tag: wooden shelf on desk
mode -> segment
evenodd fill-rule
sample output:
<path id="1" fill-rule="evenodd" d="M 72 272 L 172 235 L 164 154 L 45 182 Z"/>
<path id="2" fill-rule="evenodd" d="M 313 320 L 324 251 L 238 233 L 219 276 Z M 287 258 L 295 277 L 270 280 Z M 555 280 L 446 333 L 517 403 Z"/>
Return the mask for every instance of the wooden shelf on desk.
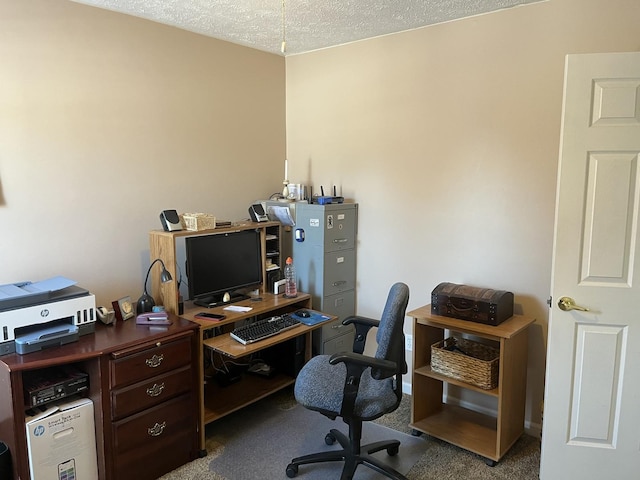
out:
<path id="1" fill-rule="evenodd" d="M 204 401 L 204 423 L 207 424 L 221 418 L 294 383 L 295 379 L 288 375 L 282 373 L 278 373 L 273 377 L 269 378 L 265 378 L 249 374 L 243 374 L 242 378 L 236 383 L 221 388 L 213 379 L 208 380 L 205 386 Z"/>

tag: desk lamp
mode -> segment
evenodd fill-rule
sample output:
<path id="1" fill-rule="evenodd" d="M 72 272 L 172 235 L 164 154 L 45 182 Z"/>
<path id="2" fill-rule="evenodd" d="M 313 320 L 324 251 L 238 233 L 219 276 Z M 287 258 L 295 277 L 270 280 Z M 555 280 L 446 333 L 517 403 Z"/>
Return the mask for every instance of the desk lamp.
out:
<path id="1" fill-rule="evenodd" d="M 136 313 L 138 314 L 152 311 L 152 309 L 155 304 L 154 299 L 148 294 L 147 289 L 148 278 L 152 268 L 156 262 L 160 262 L 162 266 L 162 270 L 160 278 L 162 283 L 166 283 L 172 281 L 172 277 L 170 273 L 166 268 L 164 262 L 160 258 L 156 258 L 151 264 L 147 272 L 145 281 L 144 286 L 144 292 L 142 296 L 138 299 L 137 304 L 137 308 Z"/>

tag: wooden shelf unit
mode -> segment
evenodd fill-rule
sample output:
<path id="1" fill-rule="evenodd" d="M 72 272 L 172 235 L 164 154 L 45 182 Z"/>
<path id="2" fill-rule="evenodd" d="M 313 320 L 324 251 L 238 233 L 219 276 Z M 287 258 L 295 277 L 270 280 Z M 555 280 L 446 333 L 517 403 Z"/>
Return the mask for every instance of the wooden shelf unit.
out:
<path id="1" fill-rule="evenodd" d="M 150 262 L 160 257 L 171 274 L 174 281 L 163 284 L 160 280 L 161 268 L 157 267 L 151 270 L 151 294 L 158 305 L 163 305 L 168 312 L 177 314 L 179 294 L 178 285 L 176 240 L 183 237 L 223 234 L 246 230 L 252 230 L 256 229 L 260 232 L 262 263 L 262 283 L 260 287 L 261 293 L 269 290 L 266 271 L 267 247 L 267 233 L 269 237 L 270 252 L 269 256 L 275 263 L 279 262 L 281 231 L 281 223 L 272 221 L 256 223 L 247 221 L 235 223 L 228 227 L 197 231 L 191 231 L 185 230 L 169 232 L 158 230 L 150 231 Z M 272 238 L 277 235 L 277 239 Z M 278 254 L 274 255 L 275 250 Z"/>
<path id="2" fill-rule="evenodd" d="M 413 318 L 413 336 L 414 342 L 413 357 L 411 427 L 418 432 L 422 432 L 483 456 L 489 465 L 495 465 L 524 432 L 524 420 L 526 393 L 528 326 L 534 322 L 533 318 L 516 315 L 497 326 L 493 326 L 431 314 L 430 304 L 406 313 Z M 500 349 L 498 386 L 494 389 L 486 390 L 433 372 L 431 368 L 431 346 L 445 338 L 445 333 L 475 337 Z M 497 418 L 446 402 L 443 396 L 446 384 L 480 393 L 496 399 Z"/>

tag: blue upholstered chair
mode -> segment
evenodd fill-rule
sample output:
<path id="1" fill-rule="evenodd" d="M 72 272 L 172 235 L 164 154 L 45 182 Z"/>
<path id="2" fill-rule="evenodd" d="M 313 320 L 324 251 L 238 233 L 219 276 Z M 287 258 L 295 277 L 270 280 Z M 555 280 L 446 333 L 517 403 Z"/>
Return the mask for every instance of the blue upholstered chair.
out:
<path id="1" fill-rule="evenodd" d="M 370 421 L 394 410 L 399 406 L 402 396 L 402 374 L 407 373 L 403 325 L 409 297 L 409 287 L 402 283 L 396 283 L 391 288 L 380 320 L 354 316 L 344 319 L 343 324 L 354 324 L 356 331 L 353 351 L 313 357 L 302 369 L 297 378 L 294 389 L 296 400 L 306 408 L 317 411 L 334 420 L 340 416 L 349 428 L 349 437 L 336 429 L 331 429 L 324 439 L 329 446 L 338 440 L 343 449 L 302 456 L 293 459 L 286 469 L 288 478 L 296 477 L 300 465 L 323 462 L 345 461 L 340 480 L 351 480 L 358 465 L 363 464 L 393 479 L 407 479 L 402 475 L 370 455 L 386 449 L 391 456 L 398 454 L 400 442 L 396 440 L 383 441 L 361 446 L 362 427 L 363 421 Z M 378 327 L 376 338 L 378 346 L 374 357 L 363 355 L 367 333 L 371 327 Z"/>

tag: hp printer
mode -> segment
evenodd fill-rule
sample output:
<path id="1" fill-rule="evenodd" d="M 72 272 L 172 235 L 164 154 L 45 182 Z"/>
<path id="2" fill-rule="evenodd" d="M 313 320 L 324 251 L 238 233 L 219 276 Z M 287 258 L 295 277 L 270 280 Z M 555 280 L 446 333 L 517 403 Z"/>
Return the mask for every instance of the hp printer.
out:
<path id="1" fill-rule="evenodd" d="M 24 295 L 3 296 L 0 300 L 0 356 L 16 352 L 22 354 L 33 352 L 47 347 L 61 345 L 78 340 L 79 336 L 95 332 L 96 317 L 95 296 L 88 291 L 75 285 L 71 285 L 52 291 L 32 291 Z M 1 286 L 10 287 L 14 290 L 28 284 L 28 283 Z"/>

